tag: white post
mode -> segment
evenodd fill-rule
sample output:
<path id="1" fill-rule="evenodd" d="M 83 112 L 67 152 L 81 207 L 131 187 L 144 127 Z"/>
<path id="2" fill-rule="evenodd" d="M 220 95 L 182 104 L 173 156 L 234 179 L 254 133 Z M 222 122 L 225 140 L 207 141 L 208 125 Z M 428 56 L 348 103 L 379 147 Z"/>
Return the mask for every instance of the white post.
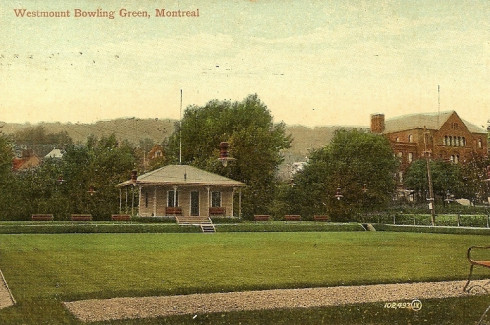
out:
<path id="1" fill-rule="evenodd" d="M 176 216 L 176 208 L 178 207 L 177 200 L 177 186 L 175 186 L 173 187 L 174 193 L 174 216 Z"/>
<path id="2" fill-rule="evenodd" d="M 239 189 L 239 218 L 241 218 L 241 196 L 242 192 L 241 194 L 241 189 Z"/>
<path id="3" fill-rule="evenodd" d="M 134 186 L 132 186 L 132 200 L 131 213 L 132 217 L 134 214 Z"/>
<path id="4" fill-rule="evenodd" d="M 126 195 L 125 210 L 126 214 L 128 210 L 128 187 L 126 186 L 125 190 L 126 189 L 125 193 Z"/>
<path id="5" fill-rule="evenodd" d="M 157 186 L 155 185 L 154 189 L 153 206 L 153 214 L 156 218 L 157 214 Z"/>
<path id="6" fill-rule="evenodd" d="M 122 190 L 123 189 L 119 188 L 119 194 L 120 198 L 119 196 L 120 199 L 119 202 L 120 200 L 119 204 L 120 202 L 119 207 L 119 214 L 122 214 Z"/>
<path id="7" fill-rule="evenodd" d="M 231 217 L 234 217 L 234 203 L 233 205 L 234 201 L 234 197 L 235 189 L 233 186 L 232 190 L 232 194 L 231 207 Z"/>
<path id="8" fill-rule="evenodd" d="M 208 217 L 210 217 L 210 211 L 209 213 L 210 209 L 210 187 L 208 186 L 206 187 L 207 191 L 207 203 L 208 203 L 207 205 Z"/>
<path id="9" fill-rule="evenodd" d="M 138 215 L 140 215 L 140 210 L 142 203 L 142 186 L 139 186 L 138 195 L 139 193 L 138 202 Z"/>

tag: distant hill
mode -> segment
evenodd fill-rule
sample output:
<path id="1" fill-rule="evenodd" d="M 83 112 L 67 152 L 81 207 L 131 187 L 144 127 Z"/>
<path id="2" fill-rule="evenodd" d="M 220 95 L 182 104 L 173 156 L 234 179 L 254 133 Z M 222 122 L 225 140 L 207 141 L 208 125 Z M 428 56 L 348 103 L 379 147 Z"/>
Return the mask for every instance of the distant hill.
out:
<path id="1" fill-rule="evenodd" d="M 166 119 L 150 119 L 128 118 L 122 118 L 120 119 L 100 121 L 92 124 L 70 123 L 62 123 L 58 122 L 52 123 L 26 124 L 0 123 L 3 132 L 7 134 L 12 134 L 20 130 L 31 127 L 43 126 L 47 133 L 55 133 L 66 131 L 75 143 L 85 143 L 88 136 L 93 135 L 99 138 L 114 133 L 119 140 L 127 140 L 135 145 L 139 144 L 140 140 L 150 139 L 157 143 L 161 143 L 173 133 L 176 120 Z M 308 155 L 310 150 L 319 148 L 328 144 L 333 137 L 336 130 L 343 128 L 351 129 L 356 127 L 327 126 L 311 128 L 298 125 L 286 126 L 286 134 L 291 134 L 293 138 L 291 148 L 283 152 L 285 160 L 280 168 L 279 173 L 282 178 L 287 178 L 292 162 L 306 161 Z"/>
<path id="2" fill-rule="evenodd" d="M 2 129 L 5 134 L 12 134 L 22 129 L 39 126 L 43 126 L 48 133 L 56 133 L 66 131 L 75 143 L 85 143 L 88 136 L 93 135 L 99 138 L 103 136 L 107 136 L 114 133 L 119 140 L 127 139 L 134 144 L 138 144 L 140 140 L 151 139 L 157 143 L 162 143 L 165 138 L 170 136 L 174 129 L 175 120 L 165 119 L 154 119 L 123 118 L 119 119 L 99 121 L 93 124 L 71 123 L 59 123 L 61 122 L 49 123 L 44 122 L 37 124 L 24 124 L 0 123 L 0 125 L 4 125 Z"/>

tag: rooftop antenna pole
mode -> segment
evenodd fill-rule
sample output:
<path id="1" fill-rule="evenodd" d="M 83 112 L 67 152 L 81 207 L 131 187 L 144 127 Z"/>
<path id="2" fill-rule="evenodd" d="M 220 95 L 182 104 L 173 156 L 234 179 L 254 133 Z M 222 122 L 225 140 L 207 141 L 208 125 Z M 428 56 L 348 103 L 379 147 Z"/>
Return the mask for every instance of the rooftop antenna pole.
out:
<path id="1" fill-rule="evenodd" d="M 182 163 L 182 141 L 181 136 L 182 118 L 182 89 L 180 89 L 180 107 L 179 126 L 179 165 L 183 164 Z"/>
<path id="2" fill-rule="evenodd" d="M 440 110 L 440 85 L 438 85 L 438 108 L 437 123 L 437 124 L 439 128 L 439 124 L 440 120 L 439 122 Z"/>

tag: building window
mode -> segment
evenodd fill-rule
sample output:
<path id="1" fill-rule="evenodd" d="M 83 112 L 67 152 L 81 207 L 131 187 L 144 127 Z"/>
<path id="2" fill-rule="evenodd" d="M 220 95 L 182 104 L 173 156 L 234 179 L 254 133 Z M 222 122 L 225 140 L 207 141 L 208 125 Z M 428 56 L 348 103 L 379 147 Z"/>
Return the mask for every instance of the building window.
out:
<path id="1" fill-rule="evenodd" d="M 408 137 L 408 142 L 412 143 L 413 141 L 413 136 L 411 133 Z"/>
<path id="2" fill-rule="evenodd" d="M 465 137 L 462 137 L 462 146 L 466 146 L 466 141 Z"/>
<path id="3" fill-rule="evenodd" d="M 446 135 L 444 138 L 443 144 L 446 146 L 449 144 L 448 136 Z"/>
<path id="4" fill-rule="evenodd" d="M 178 207 L 179 197 L 179 193 L 177 190 L 176 195 L 175 197 L 174 193 L 176 193 L 172 190 L 171 190 L 167 192 L 167 207 Z"/>
<path id="5" fill-rule="evenodd" d="M 214 207 L 221 207 L 221 192 L 215 191 L 217 192 L 212 192 L 211 199 L 211 206 Z"/>
<path id="6" fill-rule="evenodd" d="M 459 163 L 459 155 L 455 155 L 455 162 L 456 164 Z"/>
<path id="7" fill-rule="evenodd" d="M 482 148 L 482 140 L 481 137 L 478 141 L 478 148 Z"/>
<path id="8" fill-rule="evenodd" d="M 397 157 L 401 159 L 403 157 L 403 153 L 402 152 L 398 152 L 397 155 Z"/>
<path id="9" fill-rule="evenodd" d="M 453 144 L 453 140 L 452 136 L 449 136 L 449 146 L 452 146 Z"/>
<path id="10" fill-rule="evenodd" d="M 410 164 L 413 160 L 413 154 L 414 153 L 410 152 L 408 154 L 408 160 Z"/>
<path id="11" fill-rule="evenodd" d="M 145 192 L 145 208 L 148 208 L 148 203 L 149 199 L 148 196 L 148 192 Z"/>
<path id="12" fill-rule="evenodd" d="M 455 155 L 451 155 L 450 160 L 450 161 L 454 163 L 455 159 Z"/>
<path id="13" fill-rule="evenodd" d="M 396 137 L 396 142 L 400 142 L 400 141 L 399 137 Z"/>

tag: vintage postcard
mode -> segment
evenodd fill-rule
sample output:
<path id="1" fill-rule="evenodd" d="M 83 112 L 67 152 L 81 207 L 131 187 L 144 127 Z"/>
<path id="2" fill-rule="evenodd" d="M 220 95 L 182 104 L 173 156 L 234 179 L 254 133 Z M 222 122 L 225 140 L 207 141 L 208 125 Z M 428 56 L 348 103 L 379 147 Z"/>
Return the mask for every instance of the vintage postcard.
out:
<path id="1" fill-rule="evenodd" d="M 96 1 L 91 0 L 45 1 L 2 1 L 0 9 L 0 324 L 81 324 L 93 322 L 131 324 L 489 324 L 490 232 L 490 162 L 487 155 L 490 129 L 490 1 L 318 1 L 226 0 Z"/>

